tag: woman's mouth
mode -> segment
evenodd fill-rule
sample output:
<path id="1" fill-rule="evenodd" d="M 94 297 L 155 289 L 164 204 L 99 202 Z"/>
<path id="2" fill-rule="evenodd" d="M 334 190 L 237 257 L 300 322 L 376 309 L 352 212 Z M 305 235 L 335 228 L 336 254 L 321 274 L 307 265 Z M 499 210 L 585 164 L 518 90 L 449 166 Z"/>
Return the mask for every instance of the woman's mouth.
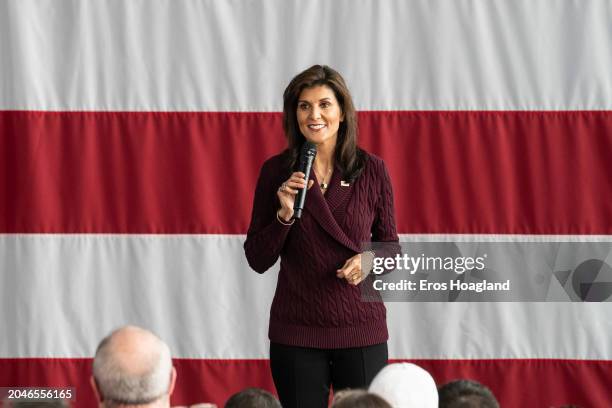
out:
<path id="1" fill-rule="evenodd" d="M 306 126 L 312 131 L 318 131 L 324 128 L 326 126 L 323 124 L 314 124 Z"/>

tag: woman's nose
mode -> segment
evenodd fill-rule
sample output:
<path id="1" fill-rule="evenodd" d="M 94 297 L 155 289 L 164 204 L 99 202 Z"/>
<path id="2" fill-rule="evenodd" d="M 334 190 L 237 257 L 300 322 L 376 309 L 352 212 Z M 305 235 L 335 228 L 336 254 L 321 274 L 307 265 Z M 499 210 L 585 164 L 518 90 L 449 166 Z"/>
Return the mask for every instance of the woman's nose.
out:
<path id="1" fill-rule="evenodd" d="M 318 119 L 320 116 L 320 108 L 315 106 L 311 109 L 310 114 L 311 119 Z"/>

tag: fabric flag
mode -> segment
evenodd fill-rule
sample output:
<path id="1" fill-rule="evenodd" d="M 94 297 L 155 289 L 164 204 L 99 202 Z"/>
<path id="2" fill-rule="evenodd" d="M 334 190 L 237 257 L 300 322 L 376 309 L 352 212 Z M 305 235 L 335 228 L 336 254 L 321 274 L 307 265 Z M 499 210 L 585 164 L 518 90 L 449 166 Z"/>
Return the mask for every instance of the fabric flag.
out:
<path id="1" fill-rule="evenodd" d="M 274 390 L 269 372 L 267 326 L 278 266 L 261 276 L 249 269 L 242 248 L 249 221 L 255 183 L 262 162 L 285 147 L 281 125 L 282 92 L 292 76 L 315 63 L 328 64 L 344 74 L 359 112 L 360 146 L 386 160 L 393 184 L 398 227 L 402 240 L 513 240 L 608 241 L 612 238 L 612 23 L 610 1 L 461 0 L 457 1 L 295 0 L 222 1 L 202 0 L 101 1 L 9 0 L 0 2 L 0 387 L 75 386 L 77 407 L 94 406 L 94 397 L 88 383 L 93 353 L 99 340 L 114 328 L 129 323 L 152 329 L 170 345 L 179 374 L 173 405 L 208 401 L 222 405 L 229 395 L 249 385 Z M 472 378 L 489 386 L 504 406 L 559 406 L 568 402 L 587 407 L 605 407 L 611 399 L 612 315 L 609 303 L 388 303 L 390 359 L 415 362 L 431 372 L 439 385 L 456 378 Z"/>

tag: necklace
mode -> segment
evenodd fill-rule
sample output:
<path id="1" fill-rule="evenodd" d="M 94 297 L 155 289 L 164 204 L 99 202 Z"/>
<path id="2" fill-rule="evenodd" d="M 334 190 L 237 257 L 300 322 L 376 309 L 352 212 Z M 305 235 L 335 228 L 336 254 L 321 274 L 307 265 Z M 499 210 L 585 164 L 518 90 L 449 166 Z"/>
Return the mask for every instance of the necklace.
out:
<path id="1" fill-rule="evenodd" d="M 327 189 L 329 186 L 329 179 L 326 183 L 325 178 L 329 177 L 330 174 L 332 170 L 332 167 L 330 167 L 327 172 L 326 176 L 325 177 L 321 177 L 316 170 L 317 169 L 314 170 L 317 177 L 321 181 L 320 184 L 320 188 L 323 190 Z"/>

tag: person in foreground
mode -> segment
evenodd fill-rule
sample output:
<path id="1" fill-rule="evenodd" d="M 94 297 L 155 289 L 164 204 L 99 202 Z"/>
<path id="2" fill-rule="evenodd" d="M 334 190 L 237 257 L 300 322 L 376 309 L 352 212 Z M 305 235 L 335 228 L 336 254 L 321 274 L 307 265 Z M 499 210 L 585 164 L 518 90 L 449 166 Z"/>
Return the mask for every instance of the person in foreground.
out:
<path id="1" fill-rule="evenodd" d="M 367 267 L 362 267 L 362 243 L 371 241 L 398 242 L 395 223 L 391 182 L 384 162 L 379 158 L 357 147 L 357 117 L 348 88 L 339 73 L 326 66 L 315 65 L 297 75 L 284 90 L 283 127 L 289 145 L 284 152 L 267 160 L 262 166 L 256 188 L 251 221 L 244 246 L 249 265 L 259 273 L 265 272 L 280 258 L 280 271 L 271 310 L 269 327 L 271 372 L 283 407 L 327 407 L 330 387 L 338 389 L 366 387 L 387 361 L 387 338 L 386 310 L 382 301 L 363 302 L 360 296 L 360 286 L 369 271 Z M 316 145 L 316 154 L 311 173 L 306 175 L 297 171 L 299 151 L 306 140 Z M 303 214 L 299 220 L 293 219 L 295 198 L 299 190 L 309 188 Z M 370 264 L 373 253 L 363 254 L 364 264 Z"/>
<path id="2" fill-rule="evenodd" d="M 170 396 L 173 392 L 176 380 L 176 371 L 172 364 L 170 351 L 167 345 L 151 332 L 137 327 L 127 326 L 116 330 L 102 340 L 96 351 L 93 366 L 92 386 L 101 407 L 170 407 Z"/>
<path id="3" fill-rule="evenodd" d="M 438 408 L 438 391 L 433 377 L 424 369 L 414 364 L 408 363 L 395 363 L 387 366 L 382 370 L 378 374 L 372 382 L 368 390 L 369 392 L 377 394 L 386 400 L 391 406 L 399 408 L 401 407 Z"/>
<path id="4" fill-rule="evenodd" d="M 443 385 L 439 390 L 439 408 L 499 408 L 499 404 L 492 392 L 488 388 L 476 381 L 470 380 L 456 380 Z"/>
<path id="5" fill-rule="evenodd" d="M 270 393 L 262 389 L 256 388 L 247 388 L 231 396 L 226 402 L 224 408 L 281 408 L 279 401 Z"/>
<path id="6" fill-rule="evenodd" d="M 393 408 L 390 404 L 385 401 L 382 397 L 364 390 L 343 390 L 335 393 L 333 402 L 330 408 Z"/>

